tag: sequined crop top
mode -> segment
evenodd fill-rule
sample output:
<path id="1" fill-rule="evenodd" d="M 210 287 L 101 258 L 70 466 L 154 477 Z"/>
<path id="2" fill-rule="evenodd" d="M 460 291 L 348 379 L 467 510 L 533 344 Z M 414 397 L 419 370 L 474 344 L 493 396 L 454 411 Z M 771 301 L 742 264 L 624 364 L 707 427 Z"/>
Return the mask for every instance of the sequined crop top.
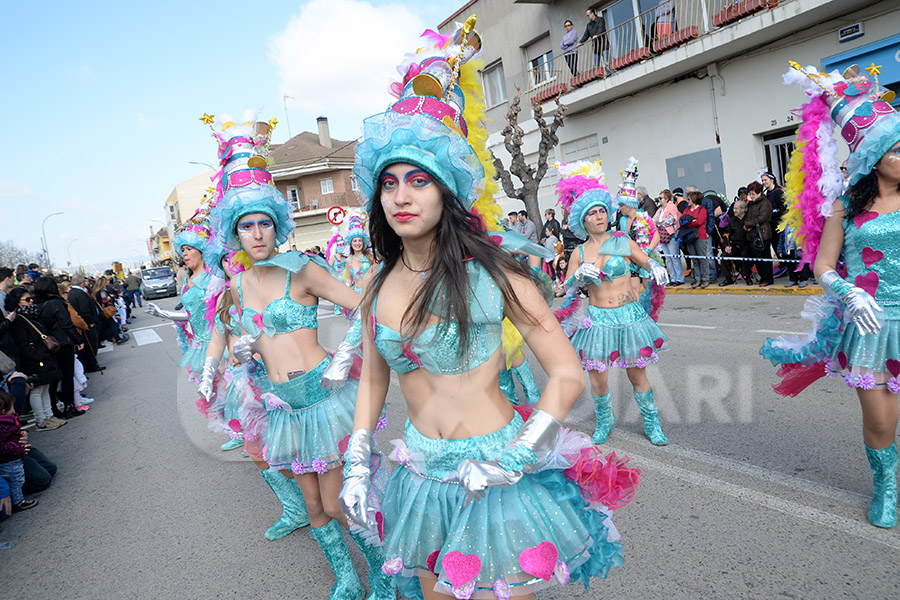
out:
<path id="1" fill-rule="evenodd" d="M 201 342 L 208 342 L 211 338 L 211 324 L 206 321 L 205 314 L 205 300 L 207 287 L 210 281 L 210 276 L 208 272 L 203 272 L 184 286 L 181 296 L 181 302 L 188 313 L 191 328 L 195 340 Z"/>
<path id="2" fill-rule="evenodd" d="M 291 271 L 286 271 L 285 295 L 269 303 L 261 314 L 243 304 L 241 280 L 242 273 L 238 274 L 236 280 L 240 304 L 242 308 L 241 325 L 246 332 L 253 337 L 258 338 L 263 332 L 270 337 L 300 329 L 317 329 L 317 323 L 318 303 L 310 305 L 301 304 L 293 300 L 290 296 Z"/>
<path id="3" fill-rule="evenodd" d="M 849 220 L 843 220 L 844 240 L 844 252 L 848 274 L 846 280 L 872 294 L 878 304 L 885 309 L 885 317 L 891 320 L 900 319 L 900 211 L 883 214 L 866 211 Z M 848 201 L 846 197 L 841 197 L 846 207 Z"/>
<path id="4" fill-rule="evenodd" d="M 501 344 L 504 303 L 503 294 L 485 269 L 470 259 L 466 264 L 469 277 L 470 347 L 459 357 L 459 326 L 456 322 L 438 323 L 427 328 L 411 342 L 403 343 L 403 336 L 398 332 L 377 322 L 377 295 L 373 301 L 372 314 L 375 347 L 384 358 L 391 369 L 403 374 L 421 367 L 434 374 L 459 374 L 475 368 L 487 361 L 497 350 Z"/>
<path id="5" fill-rule="evenodd" d="M 597 280 L 590 278 L 589 282 L 598 285 L 604 280 L 613 280 L 630 274 L 631 270 L 629 264 L 624 258 L 631 255 L 631 251 L 627 236 L 621 233 L 613 232 L 610 236 L 601 246 L 597 254 L 609 256 L 601 269 L 601 279 Z M 584 262 L 583 246 L 579 246 L 581 262 Z"/>

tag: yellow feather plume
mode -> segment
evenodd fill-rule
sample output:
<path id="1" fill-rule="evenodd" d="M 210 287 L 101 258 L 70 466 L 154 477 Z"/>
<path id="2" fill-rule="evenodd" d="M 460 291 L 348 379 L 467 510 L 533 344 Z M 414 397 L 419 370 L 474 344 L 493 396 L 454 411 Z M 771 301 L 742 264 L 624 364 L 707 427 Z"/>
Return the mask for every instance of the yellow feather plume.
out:
<path id="1" fill-rule="evenodd" d="M 502 348 L 505 356 L 506 366 L 507 369 L 511 368 L 514 362 L 518 360 L 523 356 L 524 340 L 520 333 L 510 320 L 504 317 L 502 324 Z"/>
<path id="2" fill-rule="evenodd" d="M 804 162 L 804 152 L 807 142 L 798 140 L 790 158 L 788 171 L 785 176 L 785 185 L 784 192 L 787 211 L 777 227 L 778 232 L 784 231 L 789 226 L 793 232 L 798 245 L 802 244 L 804 236 L 801 231 L 803 222 L 800 204 L 800 196 L 804 188 L 804 182 L 805 174 L 802 169 Z"/>

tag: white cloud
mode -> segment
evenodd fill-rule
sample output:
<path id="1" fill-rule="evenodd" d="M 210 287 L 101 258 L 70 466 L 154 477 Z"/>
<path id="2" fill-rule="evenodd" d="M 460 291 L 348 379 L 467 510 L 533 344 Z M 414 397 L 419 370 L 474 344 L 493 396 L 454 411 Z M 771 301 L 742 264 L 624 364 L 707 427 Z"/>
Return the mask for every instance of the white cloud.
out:
<path id="1" fill-rule="evenodd" d="M 26 184 L 18 182 L 6 177 L 0 176 L 0 198 L 20 198 L 33 195 L 30 187 Z"/>
<path id="2" fill-rule="evenodd" d="M 320 114 L 330 117 L 334 137 L 336 130 L 358 132 L 362 119 L 387 107 L 392 100 L 388 91 L 389 81 L 399 79 L 396 69 L 407 52 L 412 52 L 421 45 L 417 38 L 427 27 L 420 17 L 404 6 L 392 4 L 375 7 L 368 2 L 357 0 L 312 0 L 301 8 L 300 13 L 289 20 L 283 31 L 275 35 L 270 41 L 269 56 L 276 64 L 282 93 L 293 97 L 287 106 L 303 110 L 305 122 L 293 130 L 315 130 L 313 119 Z"/>

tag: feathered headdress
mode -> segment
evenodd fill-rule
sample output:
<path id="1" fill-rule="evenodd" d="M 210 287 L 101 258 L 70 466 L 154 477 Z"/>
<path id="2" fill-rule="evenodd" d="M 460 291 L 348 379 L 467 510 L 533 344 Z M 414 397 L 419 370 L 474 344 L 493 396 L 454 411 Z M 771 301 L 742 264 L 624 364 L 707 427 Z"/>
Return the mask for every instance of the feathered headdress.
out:
<path id="1" fill-rule="evenodd" d="M 595 206 L 603 206 L 609 215 L 613 214 L 612 201 L 606 183 L 606 178 L 601 166 L 601 160 L 595 161 L 579 161 L 563 164 L 554 164 L 553 168 L 559 173 L 559 180 L 556 187 L 556 191 L 558 198 L 557 204 L 569 213 L 569 228 L 579 237 L 587 237 L 587 232 L 583 225 L 584 218 L 589 209 Z"/>
<path id="2" fill-rule="evenodd" d="M 627 168 L 620 173 L 623 179 L 622 183 L 620 184 L 613 209 L 617 210 L 619 206 L 623 204 L 638 209 L 639 203 L 636 192 L 636 182 L 638 175 L 638 160 L 634 157 L 629 157 Z"/>

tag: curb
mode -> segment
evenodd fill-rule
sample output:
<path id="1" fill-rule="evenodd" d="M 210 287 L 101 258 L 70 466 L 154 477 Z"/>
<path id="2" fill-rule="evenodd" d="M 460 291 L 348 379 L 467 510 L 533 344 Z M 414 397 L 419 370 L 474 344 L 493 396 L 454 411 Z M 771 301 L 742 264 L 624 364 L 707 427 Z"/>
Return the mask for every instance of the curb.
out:
<path id="1" fill-rule="evenodd" d="M 690 288 L 689 285 L 674 287 L 666 287 L 666 294 L 707 295 L 721 295 L 725 294 L 736 295 L 790 295 L 807 296 L 823 294 L 822 288 L 814 284 L 810 284 L 803 288 L 795 286 L 790 287 L 774 285 L 761 288 L 757 286 L 747 286 L 741 282 L 729 286 L 721 287 L 716 284 L 712 284 L 705 289 L 697 288 Z"/>

